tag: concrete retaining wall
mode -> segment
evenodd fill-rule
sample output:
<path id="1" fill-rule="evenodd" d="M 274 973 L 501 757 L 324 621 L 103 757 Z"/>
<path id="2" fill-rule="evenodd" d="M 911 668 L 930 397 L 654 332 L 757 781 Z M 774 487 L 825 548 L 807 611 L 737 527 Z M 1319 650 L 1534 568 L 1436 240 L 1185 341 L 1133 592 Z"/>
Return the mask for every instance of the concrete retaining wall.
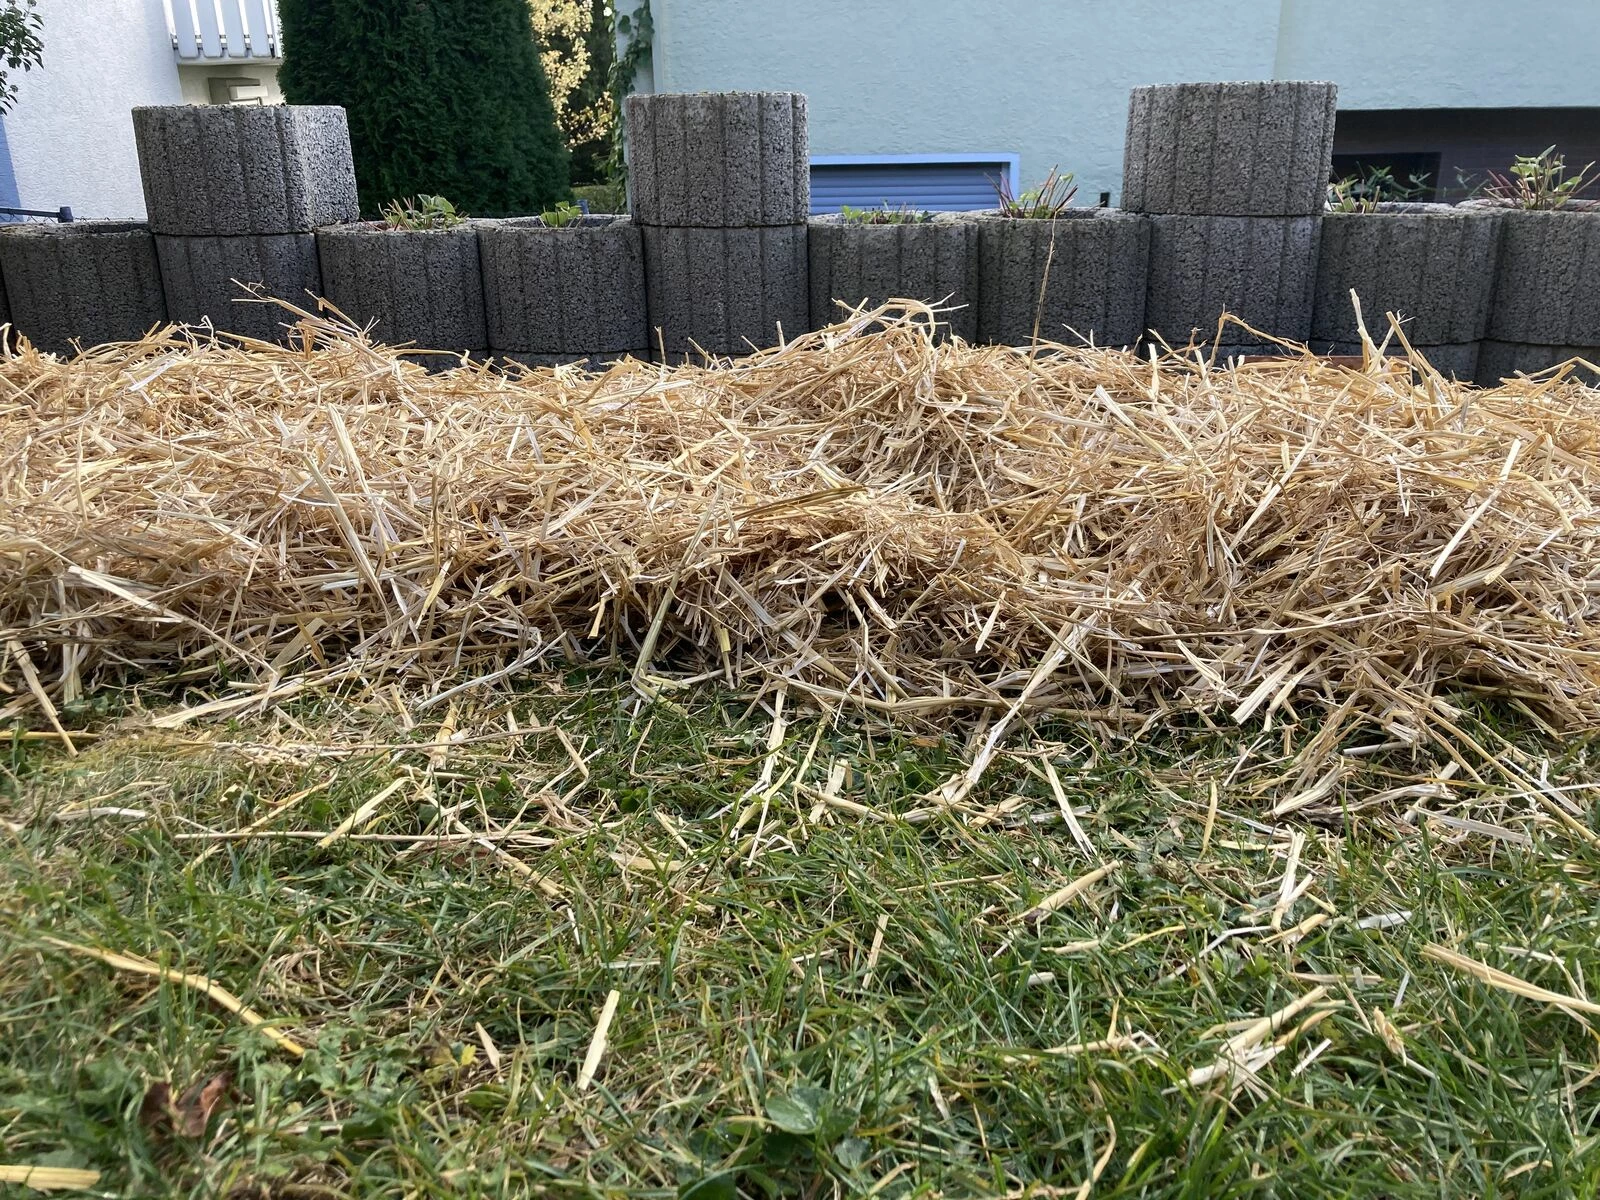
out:
<path id="1" fill-rule="evenodd" d="M 482 222 L 478 227 L 489 347 L 495 351 L 569 358 L 621 351 L 646 352 L 648 343 L 642 242 L 639 229 L 626 217 L 596 215 L 567 228 L 549 228 L 537 217 Z"/>
<path id="2" fill-rule="evenodd" d="M 196 236 L 278 234 L 311 231 L 323 224 L 355 220 L 359 216 L 355 178 L 345 111 L 337 106 L 145 106 L 132 111 L 150 228 L 157 234 Z"/>
<path id="3" fill-rule="evenodd" d="M 1361 302 L 1363 318 L 1372 339 L 1380 343 L 1388 330 L 1384 314 L 1391 311 L 1408 318 L 1404 328 L 1414 346 L 1438 346 L 1475 342 L 1484 336 L 1489 313 L 1500 232 L 1500 215 L 1491 210 L 1450 207 L 1446 205 L 1385 203 L 1372 213 L 1329 213 L 1323 217 L 1312 327 L 1315 342 L 1349 342 L 1355 339 L 1355 316 L 1349 293 L 1354 289 Z"/>
<path id="4" fill-rule="evenodd" d="M 1252 216 L 1304 216 L 1322 212 L 1330 170 L 1338 89 L 1331 83 L 1280 81 L 1276 82 L 1190 83 L 1136 88 L 1131 92 L 1124 164 L 1123 206 L 1127 211 L 1169 214 Z"/>
<path id="5" fill-rule="evenodd" d="M 373 325 L 373 336 L 382 342 L 425 350 L 482 351 L 488 347 L 477 225 L 470 221 L 449 230 L 392 230 L 374 222 L 325 227 L 315 234 L 326 298 L 354 322 Z"/>
<path id="6" fill-rule="evenodd" d="M 1284 217 L 1280 218 L 1160 215 L 1150 217 L 1151 241 L 1146 310 L 1147 327 L 1175 346 L 1195 335 L 1206 341 L 1216 336 L 1219 317 L 1225 310 L 1261 331 L 1303 342 L 1310 332 L 1320 221 L 1315 217 Z M 1235 326 L 1222 335 L 1245 333 Z"/>
<path id="7" fill-rule="evenodd" d="M 1092 340 L 1097 345 L 1130 346 L 1143 337 L 1150 241 L 1150 222 L 1142 217 L 1112 209 L 1071 210 L 1059 220 L 1009 219 L 994 213 L 979 214 L 979 336 L 984 341 L 1020 346 L 1031 341 L 1035 333 L 1046 341 Z"/>
<path id="8" fill-rule="evenodd" d="M 679 227 L 777 226 L 803 224 L 809 216 L 809 164 L 805 95 L 790 92 L 635 94 L 626 100 L 627 146 L 631 216 L 640 224 Z"/>
<path id="9" fill-rule="evenodd" d="M 137 339 L 166 320 L 167 313 L 153 235 L 144 223 L 96 220 L 54 224 L 22 224 L 0 230 L 0 274 L 4 280 L 4 295 L 15 329 L 40 349 L 58 353 L 71 353 L 74 342 L 84 346 Z"/>
<path id="10" fill-rule="evenodd" d="M 1578 358 L 1600 367 L 1600 346 L 1562 346 L 1508 342 L 1486 338 L 1480 345 L 1475 380 L 1479 385 L 1496 386 L 1504 379 L 1520 374 L 1531 374 L 1547 370 L 1569 359 Z M 1600 385 L 1600 371 L 1580 367 L 1574 373 L 1574 377 L 1591 385 Z"/>
<path id="11" fill-rule="evenodd" d="M 812 218 L 808 232 L 811 325 L 819 326 L 843 319 L 846 310 L 838 302 L 853 306 L 865 302 L 870 308 L 893 298 L 919 300 L 951 309 L 940 316 L 939 329 L 971 341 L 978 335 L 978 224 L 965 214 L 945 214 L 929 221 L 878 225 L 850 222 L 839 216 Z"/>
<path id="12" fill-rule="evenodd" d="M 693 355 L 697 348 L 716 355 L 736 355 L 776 344 L 780 335 L 787 338 L 808 330 L 809 298 L 806 224 L 779 227 L 711 229 L 642 227 L 651 353 Z"/>
<path id="13" fill-rule="evenodd" d="M 155 244 L 169 316 L 172 321 L 189 324 L 211 323 L 215 328 L 263 340 L 285 341 L 293 315 L 275 304 L 248 302 L 242 284 L 258 284 L 268 296 L 284 299 L 305 309 L 322 290 L 315 235 L 298 233 L 255 236 L 213 237 L 177 237 L 156 235 Z"/>

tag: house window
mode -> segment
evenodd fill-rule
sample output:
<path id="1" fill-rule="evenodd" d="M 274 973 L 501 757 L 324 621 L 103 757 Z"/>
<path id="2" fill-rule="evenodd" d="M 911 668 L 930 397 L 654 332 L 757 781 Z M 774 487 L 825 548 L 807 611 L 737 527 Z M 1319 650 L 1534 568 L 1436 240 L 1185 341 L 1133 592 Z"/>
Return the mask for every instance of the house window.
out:
<path id="1" fill-rule="evenodd" d="M 996 181 L 1004 181 L 1014 192 L 1018 185 L 1018 155 L 996 153 L 961 155 L 816 156 L 811 159 L 811 212 L 815 214 L 838 213 L 843 206 L 866 208 L 884 205 L 938 211 L 961 211 L 996 207 Z"/>

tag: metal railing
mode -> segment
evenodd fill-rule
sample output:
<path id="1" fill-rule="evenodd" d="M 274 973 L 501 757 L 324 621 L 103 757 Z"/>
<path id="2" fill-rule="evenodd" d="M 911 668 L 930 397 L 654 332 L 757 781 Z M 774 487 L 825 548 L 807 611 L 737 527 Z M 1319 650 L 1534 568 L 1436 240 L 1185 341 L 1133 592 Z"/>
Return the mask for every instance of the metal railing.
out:
<path id="1" fill-rule="evenodd" d="M 281 35 L 276 0 L 163 0 L 167 31 L 174 51 L 179 61 L 251 61 L 276 60 L 281 57 Z"/>
<path id="2" fill-rule="evenodd" d="M 52 220 L 62 223 L 72 222 L 74 218 L 71 208 L 67 205 L 55 210 L 43 210 L 14 207 L 0 207 L 0 223 L 11 217 L 26 219 L 42 220 Z"/>

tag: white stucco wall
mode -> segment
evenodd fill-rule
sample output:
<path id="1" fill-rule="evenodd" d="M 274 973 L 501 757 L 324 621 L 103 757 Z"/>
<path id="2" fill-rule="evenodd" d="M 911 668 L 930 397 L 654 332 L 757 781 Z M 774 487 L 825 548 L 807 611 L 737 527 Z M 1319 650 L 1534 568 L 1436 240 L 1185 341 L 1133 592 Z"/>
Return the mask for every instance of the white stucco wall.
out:
<path id="1" fill-rule="evenodd" d="M 927 0 L 915 5 L 862 4 L 857 0 L 654 0 L 654 85 L 657 90 L 794 89 L 807 92 L 813 155 L 1011 152 L 1019 154 L 1024 184 L 1035 182 L 1054 164 L 1077 175 L 1082 203 L 1104 189 L 1120 197 L 1121 159 L 1129 88 L 1142 84 L 1180 81 L 1285 78 L 1331 79 L 1341 85 L 1341 108 L 1600 104 L 1593 58 L 1600 41 L 1600 0 L 1243 0 Z"/>
<path id="2" fill-rule="evenodd" d="M 144 216 L 144 205 L 138 173 L 130 111 L 135 104 L 181 104 L 182 96 L 160 0 L 40 0 L 38 11 L 43 16 L 44 67 L 15 75 L 20 95 L 3 122 L 21 207 L 54 209 L 69 204 L 77 216 Z"/>
<path id="3" fill-rule="evenodd" d="M 1357 109 L 1462 107 L 1474 108 L 1600 106 L 1600 69 L 1595 64 L 1600 45 L 1600 0 L 1283 0 L 1275 77 L 1332 80 L 1340 84 L 1340 108 Z"/>

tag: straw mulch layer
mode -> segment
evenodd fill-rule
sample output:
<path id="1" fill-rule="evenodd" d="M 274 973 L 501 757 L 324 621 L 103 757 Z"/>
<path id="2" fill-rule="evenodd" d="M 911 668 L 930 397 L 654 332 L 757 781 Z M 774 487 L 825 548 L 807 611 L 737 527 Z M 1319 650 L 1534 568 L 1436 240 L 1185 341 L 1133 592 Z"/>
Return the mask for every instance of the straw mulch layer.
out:
<path id="1" fill-rule="evenodd" d="M 564 368 L 509 379 L 480 366 L 433 374 L 324 321 L 302 322 L 316 350 L 197 341 L 176 333 L 59 362 L 26 350 L 0 364 L 0 688 L 0 716 L 68 702 L 103 684 L 226 670 L 236 688 L 208 712 L 320 682 L 392 681 L 428 694 L 566 659 L 617 654 L 648 690 L 669 676 L 761 680 L 911 716 L 1052 710 L 1135 730 L 1177 714 L 1203 714 L 1223 727 L 1296 727 L 1314 764 L 1357 733 L 1396 743 L 1437 743 L 1480 765 L 1492 752 L 1456 731 L 1460 695 L 1491 691 L 1558 730 L 1593 727 L 1600 710 L 1600 392 L 1558 379 L 1477 390 L 1393 366 L 1355 370 L 1307 358 L 1226 369 L 1067 347 L 1045 356 L 927 340 L 926 313 L 871 333 L 869 317 L 717 369 L 623 363 L 599 375 Z"/>

